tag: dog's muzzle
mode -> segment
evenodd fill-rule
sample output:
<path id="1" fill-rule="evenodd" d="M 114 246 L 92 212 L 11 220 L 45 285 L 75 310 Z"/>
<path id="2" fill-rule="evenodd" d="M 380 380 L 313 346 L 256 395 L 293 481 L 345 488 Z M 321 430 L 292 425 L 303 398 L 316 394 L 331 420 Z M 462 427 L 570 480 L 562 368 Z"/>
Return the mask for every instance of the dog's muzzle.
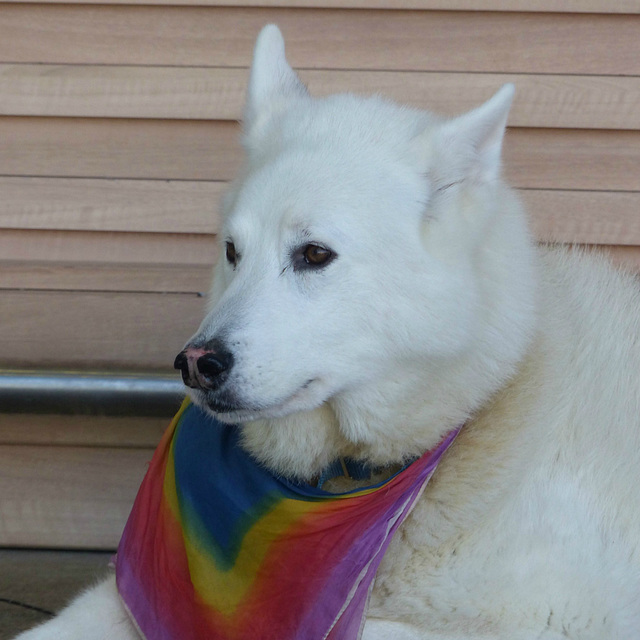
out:
<path id="1" fill-rule="evenodd" d="M 229 371 L 232 367 L 234 360 L 233 355 L 220 340 L 212 340 L 201 347 L 189 345 L 176 356 L 174 363 L 174 368 L 181 371 L 183 381 L 185 385 L 191 388 L 211 391 L 219 388 L 227 377 Z"/>

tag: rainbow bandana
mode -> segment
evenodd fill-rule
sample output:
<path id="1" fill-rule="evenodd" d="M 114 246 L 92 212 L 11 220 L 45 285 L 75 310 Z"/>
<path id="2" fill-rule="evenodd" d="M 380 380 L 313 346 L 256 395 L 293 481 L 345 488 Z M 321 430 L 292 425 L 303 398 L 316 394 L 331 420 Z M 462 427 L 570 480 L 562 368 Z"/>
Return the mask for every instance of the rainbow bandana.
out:
<path id="1" fill-rule="evenodd" d="M 160 442 L 141 486 L 118 549 L 116 564 L 117 585 L 123 601 L 145 640 L 355 640 L 361 635 L 368 597 L 378 567 L 394 533 L 410 511 L 458 430 L 450 432 L 435 450 L 427 453 L 383 483 L 346 493 L 333 494 L 306 484 L 297 484 L 272 475 L 239 447 L 239 429 L 217 422 L 186 400 Z"/>

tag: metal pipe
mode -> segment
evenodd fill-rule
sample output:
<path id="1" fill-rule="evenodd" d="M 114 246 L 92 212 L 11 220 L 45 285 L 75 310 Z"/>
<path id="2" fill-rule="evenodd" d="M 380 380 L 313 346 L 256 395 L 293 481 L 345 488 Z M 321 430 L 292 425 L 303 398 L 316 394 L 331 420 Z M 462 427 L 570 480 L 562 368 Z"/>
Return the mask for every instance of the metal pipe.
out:
<path id="1" fill-rule="evenodd" d="M 150 374 L 115 374 L 67 372 L 0 371 L 0 413 L 40 413 L 100 415 L 169 416 L 177 410 L 185 394 L 185 388 L 179 377 Z"/>

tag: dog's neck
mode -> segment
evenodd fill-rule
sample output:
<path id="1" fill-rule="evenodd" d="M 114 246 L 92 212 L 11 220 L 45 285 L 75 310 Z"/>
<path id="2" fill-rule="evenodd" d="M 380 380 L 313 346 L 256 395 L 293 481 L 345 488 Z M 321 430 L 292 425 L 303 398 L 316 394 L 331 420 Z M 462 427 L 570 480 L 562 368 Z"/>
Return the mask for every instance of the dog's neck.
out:
<path id="1" fill-rule="evenodd" d="M 321 475 L 322 471 L 338 457 L 354 457 L 355 450 L 341 433 L 335 413 L 327 403 L 314 410 L 290 415 L 276 419 L 259 420 L 245 424 L 242 429 L 242 447 L 273 472 L 287 477 L 308 481 Z"/>

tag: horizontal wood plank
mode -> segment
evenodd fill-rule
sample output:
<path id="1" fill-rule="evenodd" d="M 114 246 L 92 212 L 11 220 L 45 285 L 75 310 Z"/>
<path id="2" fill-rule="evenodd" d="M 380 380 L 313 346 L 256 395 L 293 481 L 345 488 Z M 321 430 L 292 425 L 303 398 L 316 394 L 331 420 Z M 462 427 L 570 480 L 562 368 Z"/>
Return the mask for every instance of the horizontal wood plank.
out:
<path id="1" fill-rule="evenodd" d="M 0 368 L 61 368 L 101 370 L 105 369 L 150 370 L 171 374 L 174 358 L 185 342 L 197 330 L 204 313 L 204 298 L 185 294 L 67 292 L 61 291 L 19 291 L 7 290 L 2 292 L 2 331 L 0 335 Z"/>
<path id="2" fill-rule="evenodd" d="M 639 191 L 640 187 L 640 133 L 629 131 L 593 131 L 538 129 L 510 129 L 507 133 L 504 151 L 504 171 L 506 178 L 513 186 L 522 188 Z"/>
<path id="3" fill-rule="evenodd" d="M 42 176 L 206 180 L 217 181 L 230 179 L 235 175 L 242 161 L 238 126 L 228 121 L 166 121 L 162 120 L 0 117 L 0 174 L 7 176 Z M 512 185 L 522 188 L 638 191 L 640 187 L 640 131 L 541 129 L 514 128 L 508 131 L 505 147 L 505 173 Z"/>
<path id="4" fill-rule="evenodd" d="M 236 120 L 241 119 L 248 75 L 247 69 L 184 67 L 160 67 L 93 65 L 6 65 L 0 65 L 0 115 Z M 506 82 L 513 82 L 518 90 L 510 118 L 511 126 L 530 127 L 640 129 L 640 78 L 615 76 L 572 76 L 521 74 L 483 74 L 412 72 L 303 70 L 301 76 L 313 95 L 321 96 L 337 92 L 378 93 L 407 104 L 445 114 L 460 113 L 481 103 Z"/>
<path id="5" fill-rule="evenodd" d="M 197 5 L 202 6 L 267 7 L 382 9 L 473 11 L 504 11 L 533 12 L 538 11 L 551 12 L 635 14 L 640 13 L 640 0 L 565 0 L 396 0 L 392 3 L 387 0 L 200 0 L 196 3 L 192 0 L 110 0 L 111 4 Z M 105 0 L 65 0 L 69 3 L 96 4 Z M 22 3 L 30 0 L 4 0 L 9 3 Z M 39 0 L 44 3 L 60 3 L 60 0 Z"/>
<path id="6" fill-rule="evenodd" d="M 6 176 L 111 177 L 137 178 L 207 180 L 229 179 L 235 174 L 240 164 L 239 127 L 232 122 L 176 121 L 124 119 L 117 120 L 70 118 L 0 118 L 0 138 L 4 142 L 0 149 L 0 173 Z"/>
<path id="7" fill-rule="evenodd" d="M 211 280 L 211 270 L 210 266 L 178 265 L 116 265 L 88 263 L 58 263 L 7 261 L 0 260 L 0 289 L 74 290 L 91 291 L 187 293 L 205 294 L 209 288 Z"/>
<path id="8" fill-rule="evenodd" d="M 589 244 L 612 245 L 640 245 L 640 192 L 551 191 L 539 190 L 527 190 L 520 192 L 531 218 L 532 226 L 537 238 L 542 241 Z"/>
<path id="9" fill-rule="evenodd" d="M 138 290 L 199 291 L 213 259 L 212 250 L 208 248 L 204 265 L 174 264 L 180 260 L 179 253 L 201 252 L 203 245 L 213 248 L 215 241 L 210 237 L 182 238 L 185 231 L 215 234 L 220 230 L 220 215 L 208 213 L 223 191 L 225 183 L 179 181 L 166 183 L 158 181 L 31 178 L 0 178 L 0 237 L 10 229 L 137 232 L 133 235 L 103 234 L 81 234 L 78 239 L 102 243 L 104 258 L 116 264 L 76 265 L 70 256 L 61 264 L 61 254 L 73 254 L 69 248 L 52 255 L 42 248 L 43 233 L 33 237 L 11 234 L 11 238 L 24 238 L 21 257 L 16 255 L 17 244 L 12 253 L 15 263 L 5 262 L 0 268 L 0 287 L 11 287 L 10 283 L 22 282 L 30 288 L 40 281 L 45 289 L 59 281 L 64 288 L 92 288 L 118 290 L 131 280 L 131 268 L 117 263 L 127 259 L 123 252 L 128 245 L 130 254 L 137 253 L 139 244 L 159 246 L 158 259 L 162 260 L 165 247 L 172 247 L 174 257 L 167 255 L 166 264 L 135 266 Z M 520 191 L 530 213 L 537 236 L 543 240 L 597 244 L 640 244 L 640 192 L 541 190 Z M 74 236 L 57 234 L 63 244 L 72 245 Z M 160 235 L 156 238 L 144 235 L 145 231 Z M 114 254 L 110 248 L 114 244 L 121 248 Z M 179 234 L 175 238 L 164 234 Z"/>
<path id="10" fill-rule="evenodd" d="M 0 258 L 7 262 L 28 262 L 38 266 L 51 266 L 47 263 L 67 264 L 87 263 L 97 266 L 117 269 L 125 267 L 183 266 L 208 267 L 216 262 L 218 250 L 218 244 L 215 236 L 187 234 L 134 233 L 24 230 L 20 229 L 0 229 Z"/>
<path id="11" fill-rule="evenodd" d="M 172 416 L 164 418 L 92 416 L 82 415 L 55 415 L 13 414 L 0 412 L 0 445 L 15 445 L 19 444 L 42 445 L 106 447 L 123 448 L 152 448 L 157 445 Z"/>
<path id="12" fill-rule="evenodd" d="M 640 247 L 634 246 L 608 246 L 603 247 L 594 247 L 594 250 L 601 251 L 610 258 L 613 263 L 633 273 L 640 273 Z"/>
<path id="13" fill-rule="evenodd" d="M 58 229 L 92 231 L 120 231 L 166 233 L 210 234 L 217 232 L 220 226 L 219 201 L 225 184 L 220 182 L 188 181 L 130 180 L 0 177 L 0 228 Z"/>
<path id="14" fill-rule="evenodd" d="M 274 21 L 283 28 L 292 65 L 300 68 L 533 73 L 640 75 L 638 44 L 640 40 L 640 16 L 551 13 L 374 10 L 266 8 L 15 4 L 4 4 L 0 26 L 0 59 L 4 62 L 248 67 L 257 33 L 263 25 Z"/>
<path id="15" fill-rule="evenodd" d="M 116 449 L 83 447 L 17 446 L 1 445 L 0 450 L 0 485 L 3 489 L 0 504 L 0 545 L 28 547 L 73 548 L 115 548 L 117 544 L 139 486 L 152 455 L 152 449 Z"/>

